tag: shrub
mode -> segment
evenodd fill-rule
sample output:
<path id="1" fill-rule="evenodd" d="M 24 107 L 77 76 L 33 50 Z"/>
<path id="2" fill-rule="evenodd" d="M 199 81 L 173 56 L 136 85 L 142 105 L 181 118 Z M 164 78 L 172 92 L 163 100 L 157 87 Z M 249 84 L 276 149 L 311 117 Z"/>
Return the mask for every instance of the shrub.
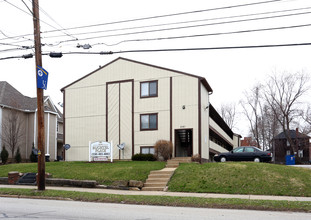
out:
<path id="1" fill-rule="evenodd" d="M 161 160 L 163 158 L 165 161 L 171 158 L 172 154 L 173 146 L 172 142 L 164 140 L 158 140 L 155 145 L 154 147 L 155 151 L 155 154 L 158 160 Z"/>
<path id="2" fill-rule="evenodd" d="M 18 147 L 15 157 L 15 159 L 16 163 L 20 163 L 22 159 L 21 157 L 20 150 Z"/>
<path id="3" fill-rule="evenodd" d="M 200 163 L 201 162 L 201 158 L 200 154 L 196 154 L 192 156 L 191 159 L 192 162 L 199 162 Z"/>
<path id="4" fill-rule="evenodd" d="M 136 154 L 132 156 L 132 160 L 135 161 L 155 161 L 156 159 L 154 155 L 152 154 L 144 154 L 138 153 L 140 154 Z"/>
<path id="5" fill-rule="evenodd" d="M 1 159 L 3 164 L 7 164 L 6 163 L 8 160 L 9 154 L 7 150 L 6 151 L 4 144 L 1 152 Z"/>

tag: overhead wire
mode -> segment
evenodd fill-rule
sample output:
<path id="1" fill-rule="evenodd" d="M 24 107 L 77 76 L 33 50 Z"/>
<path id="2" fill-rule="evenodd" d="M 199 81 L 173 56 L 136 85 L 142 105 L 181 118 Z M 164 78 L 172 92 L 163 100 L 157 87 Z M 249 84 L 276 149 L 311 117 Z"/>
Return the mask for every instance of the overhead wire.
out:
<path id="1" fill-rule="evenodd" d="M 57 25 L 62 29 L 58 29 L 54 27 L 54 29 L 56 29 L 58 31 L 62 32 L 67 36 L 71 37 L 75 39 L 78 39 L 71 34 L 64 31 L 66 29 L 61 25 L 46 12 L 41 6 L 37 5 L 36 1 L 35 3 L 34 1 L 33 3 L 38 7 L 40 11 L 53 21 L 56 25 Z M 31 3 L 33 2 L 32 1 L 33 0 L 27 0 Z M 23 0 L 22 0 L 23 2 L 25 1 Z"/>
<path id="2" fill-rule="evenodd" d="M 155 32 L 170 31 L 183 29 L 192 28 L 202 27 L 206 26 L 219 25 L 235 23 L 253 21 L 261 20 L 265 19 L 278 18 L 291 16 L 295 16 L 307 14 L 311 14 L 311 11 L 307 12 L 305 12 L 292 14 L 280 15 L 264 17 L 248 19 L 244 19 L 231 21 L 218 22 L 205 24 L 193 25 L 179 27 L 175 27 L 159 29 L 141 31 L 122 33 L 112 34 L 97 36 L 82 38 L 78 39 L 81 40 L 88 40 L 101 38 L 110 37 L 121 36 L 125 36 L 139 34 L 151 33 Z M 58 44 L 66 42 L 71 42 L 76 40 L 63 40 L 65 41 L 60 41 L 54 44 Z"/>
<path id="3" fill-rule="evenodd" d="M 277 27 L 267 28 L 257 29 L 253 29 L 234 31 L 227 32 L 209 33 L 204 34 L 188 35 L 177 36 L 163 37 L 152 38 L 138 39 L 125 40 L 112 44 L 100 43 L 92 44 L 92 46 L 99 45 L 104 44 L 102 45 L 110 46 L 114 46 L 118 45 L 122 43 L 133 42 L 151 41 L 162 40 L 170 40 L 175 39 L 192 38 L 199 37 L 216 36 L 221 35 L 238 34 L 255 32 L 268 31 L 279 30 L 296 28 L 309 27 L 311 26 L 311 24 L 303 24 L 299 25 L 287 26 Z"/>
<path id="4" fill-rule="evenodd" d="M 79 35 L 94 34 L 106 32 L 120 31 L 137 29 L 146 28 L 157 27 L 162 26 L 175 25 L 191 23 L 207 21 L 219 20 L 235 18 L 246 17 L 261 15 L 270 14 L 280 13 L 293 11 L 302 10 L 311 9 L 311 7 L 305 7 L 301 8 L 291 9 L 286 10 L 282 10 L 265 12 L 256 13 L 240 15 L 230 16 L 220 17 L 203 19 L 186 21 L 177 22 L 165 23 L 160 24 L 148 25 L 132 27 L 127 27 L 99 31 L 101 30 L 87 32 L 77 33 L 75 33 L 75 35 Z M 46 38 L 61 37 L 66 35 L 55 35 L 53 36 L 49 36 L 43 38 Z"/>
<path id="5" fill-rule="evenodd" d="M 208 9 L 199 10 L 183 12 L 169 14 L 154 16 L 139 18 L 130 19 L 126 20 L 116 21 L 104 23 L 95 24 L 91 25 L 78 26 L 64 29 L 61 30 L 70 30 L 85 28 L 89 28 L 99 26 L 107 25 L 124 23 L 131 22 L 146 20 L 160 18 L 184 15 L 196 13 L 200 13 L 210 11 L 221 10 L 234 8 L 252 6 L 262 4 L 273 3 L 277 2 L 286 1 L 287 0 L 268 0 L 270 1 L 265 1 L 257 2 L 242 4 L 219 7 Z M 55 32 L 60 30 L 48 30 L 50 31 L 46 31 L 42 32 L 43 34 L 48 33 Z M 25 34 L 23 35 L 16 36 L 16 37 L 25 36 L 29 36 L 33 34 Z"/>
<path id="6" fill-rule="evenodd" d="M 248 49 L 265 48 L 286 47 L 308 46 L 311 46 L 311 42 L 308 42 L 304 43 L 297 43 L 277 44 L 255 45 L 232 46 L 216 47 L 211 47 L 189 48 L 180 48 L 158 49 L 152 49 L 138 50 L 134 50 L 114 51 L 116 52 L 111 51 L 91 52 L 61 52 L 60 54 L 72 55 L 76 54 L 77 55 L 108 55 L 124 53 L 137 53 L 158 52 L 168 52 L 189 51 L 194 51 L 215 50 L 222 50 L 243 49 Z M 0 58 L 0 60 L 3 60 L 17 58 L 32 58 L 34 54 L 28 54 L 24 55 L 14 56 L 8 57 L 4 57 Z M 51 55 L 52 52 L 43 52 L 42 55 Z"/>

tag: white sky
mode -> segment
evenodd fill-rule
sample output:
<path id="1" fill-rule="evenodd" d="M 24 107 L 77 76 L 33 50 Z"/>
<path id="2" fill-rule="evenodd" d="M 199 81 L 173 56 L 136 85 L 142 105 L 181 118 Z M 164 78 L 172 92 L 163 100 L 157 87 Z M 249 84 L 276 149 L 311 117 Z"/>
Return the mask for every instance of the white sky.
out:
<path id="1" fill-rule="evenodd" d="M 240 7 L 154 19 L 88 28 L 69 30 L 65 34 L 61 32 L 44 33 L 54 29 L 43 22 L 58 28 L 67 28 L 140 18 L 208 9 L 259 2 L 267 0 L 220 0 L 216 1 L 196 0 L 192 1 L 180 0 L 159 0 L 155 1 L 137 0 L 115 0 L 111 1 L 91 0 L 86 1 L 60 0 L 39 0 L 41 25 L 42 43 L 55 45 L 42 47 L 42 52 L 70 52 L 74 51 L 89 52 L 155 49 L 192 48 L 276 44 L 311 43 L 311 26 L 279 30 L 244 33 L 169 40 L 145 41 L 121 43 L 115 46 L 106 46 L 102 43 L 114 44 L 124 40 L 142 39 L 177 36 L 216 33 L 311 24 L 311 0 L 285 0 L 276 2 L 244 7 Z M 286 47 L 251 49 L 216 50 L 140 53 L 126 53 L 110 55 L 65 55 L 59 59 L 43 56 L 43 67 L 49 72 L 48 89 L 44 95 L 50 95 L 55 104 L 62 101 L 61 88 L 113 60 L 120 56 L 205 77 L 214 91 L 211 97 L 211 103 L 218 109 L 222 103 L 237 102 L 243 97 L 243 92 L 259 81 L 265 80 L 266 75 L 275 70 L 297 71 L 304 70 L 311 73 L 311 46 L 300 46 L 298 47 Z M 29 13 L 22 0 L 0 0 L 0 29 L 6 36 L 0 33 L 0 53 L 0 58 L 30 54 L 33 50 L 2 51 L 8 49 L 17 48 L 13 46 L 6 46 L 1 44 L 6 43 L 22 46 L 32 46 L 34 42 L 20 38 L 11 38 L 15 36 L 29 34 L 26 38 L 33 39 L 33 25 L 32 16 L 16 8 L 12 4 Z M 35 58 L 31 59 L 16 59 L 0 60 L 0 80 L 8 82 L 25 95 L 32 97 L 36 97 L 35 68 Z M 299 15 L 232 23 L 202 26 L 197 28 L 187 28 L 178 30 L 155 32 L 72 41 L 59 44 L 58 42 L 75 39 L 71 35 L 79 39 L 96 36 L 178 27 L 191 25 L 206 24 L 299 13 L 307 13 Z M 209 19 L 204 21 L 174 25 L 158 26 L 147 28 L 132 29 L 80 35 L 78 33 L 94 32 L 188 21 L 198 20 Z M 222 19 L 214 19 L 219 18 L 295 9 L 310 7 L 309 9 Z M 238 122 L 234 131 L 243 135 L 247 135 L 247 124 Z M 91 44 L 93 49 L 87 50 L 75 47 L 79 44 Z M 31 0 L 23 0 L 31 8 Z M 65 36 L 51 38 L 57 34 Z"/>

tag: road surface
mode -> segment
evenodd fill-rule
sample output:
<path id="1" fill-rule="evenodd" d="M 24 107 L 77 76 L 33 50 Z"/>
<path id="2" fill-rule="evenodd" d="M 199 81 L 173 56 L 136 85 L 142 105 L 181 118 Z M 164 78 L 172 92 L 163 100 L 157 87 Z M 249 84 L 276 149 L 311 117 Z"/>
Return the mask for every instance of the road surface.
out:
<path id="1" fill-rule="evenodd" d="M 98 203 L 70 201 L 50 200 L 11 198 L 6 198 L 0 197 L 0 219 L 10 219 L 10 218 L 19 220 L 28 219 L 53 219 L 58 220 L 62 219 L 66 220 L 89 219 L 103 219 L 112 220 L 116 219 L 137 220 L 153 220 L 157 219 L 164 220 L 183 220 L 198 219 L 202 220 L 206 219 L 221 220 L 250 220 L 248 219 L 257 220 L 298 220 L 311 219 L 311 213 L 305 213 L 280 212 L 262 211 L 240 210 L 217 209 L 199 208 L 174 207 L 152 206 L 133 205 L 121 204 Z"/>

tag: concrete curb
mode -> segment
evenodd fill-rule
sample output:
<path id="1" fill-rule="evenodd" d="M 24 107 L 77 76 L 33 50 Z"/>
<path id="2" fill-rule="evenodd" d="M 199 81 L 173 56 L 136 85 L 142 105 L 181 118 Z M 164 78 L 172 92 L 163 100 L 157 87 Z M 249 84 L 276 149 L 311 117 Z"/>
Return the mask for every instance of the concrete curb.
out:
<path id="1" fill-rule="evenodd" d="M 109 189 L 95 188 L 88 188 L 66 187 L 55 187 L 49 186 L 45 188 L 48 190 L 54 190 L 73 191 L 82 192 L 101 193 L 106 194 L 129 195 L 136 195 L 165 196 L 188 197 L 211 198 L 229 198 L 253 200 L 264 200 L 287 201 L 292 201 L 311 202 L 311 197 L 304 197 L 282 196 L 256 195 L 251 195 L 229 194 L 225 194 L 203 193 L 193 193 L 175 192 L 153 191 L 142 191 L 120 190 Z M 14 185 L 0 185 L 0 188 L 16 188 L 33 189 L 37 189 L 37 186 Z"/>

